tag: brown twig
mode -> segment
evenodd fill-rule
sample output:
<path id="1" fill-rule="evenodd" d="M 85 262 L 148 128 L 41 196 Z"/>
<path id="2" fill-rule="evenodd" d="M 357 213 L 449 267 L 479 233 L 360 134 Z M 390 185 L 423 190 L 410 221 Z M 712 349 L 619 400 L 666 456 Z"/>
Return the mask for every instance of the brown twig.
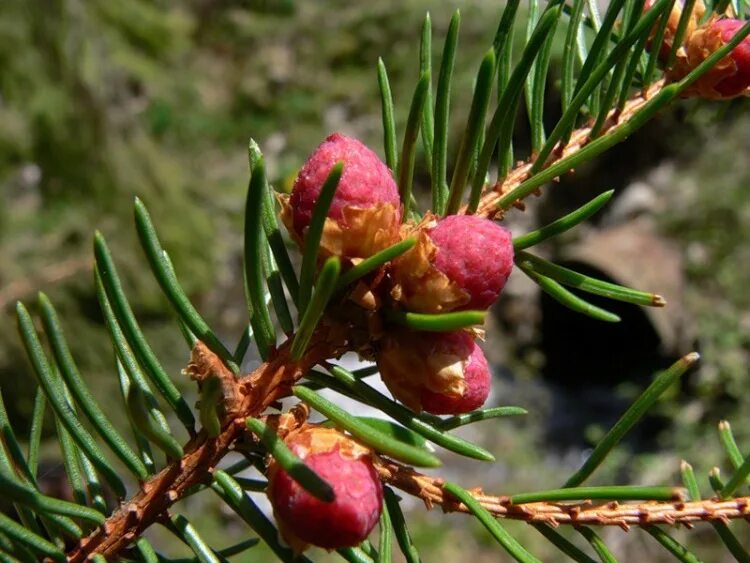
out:
<path id="1" fill-rule="evenodd" d="M 140 490 L 108 517 L 105 523 L 79 542 L 67 555 L 70 563 L 82 563 L 94 552 L 112 560 L 147 528 L 166 514 L 167 510 L 193 486 L 210 481 L 211 470 L 224 458 L 244 431 L 247 416 L 257 416 L 276 401 L 290 394 L 291 386 L 310 368 L 323 360 L 340 356 L 345 343 L 329 343 L 329 331 L 324 328 L 315 334 L 306 355 L 297 363 L 289 359 L 290 340 L 275 352 L 272 358 L 246 377 L 236 379 L 220 360 L 200 341 L 196 346 L 186 373 L 197 380 L 212 376 L 219 377 L 223 382 L 232 381 L 224 390 L 226 413 L 220 434 L 211 439 L 202 431 L 185 446 L 185 454 L 181 459 L 173 461 L 161 471 L 142 484 Z"/>
<path id="2" fill-rule="evenodd" d="M 258 416 L 273 403 L 290 394 L 291 386 L 311 367 L 328 359 L 340 356 L 349 346 L 348 342 L 333 343 L 328 340 L 335 331 L 328 331 L 325 326 L 317 332 L 307 353 L 298 363 L 291 362 L 289 357 L 290 341 L 278 349 L 271 359 L 246 377 L 236 378 L 213 352 L 200 342 L 194 348 L 191 362 L 185 372 L 199 382 L 211 377 L 218 377 L 223 383 L 223 403 L 224 421 L 220 435 L 210 438 L 202 431 L 185 446 L 185 455 L 142 484 L 140 490 L 108 517 L 106 522 L 81 541 L 67 554 L 70 563 L 82 563 L 95 552 L 113 560 L 147 528 L 165 516 L 169 508 L 196 485 L 209 483 L 212 470 L 245 434 L 245 419 L 249 416 Z M 750 498 L 744 497 L 722 501 L 714 499 L 696 502 L 651 502 L 636 504 L 545 503 L 541 502 L 518 505 L 511 504 L 509 497 L 484 494 L 480 489 L 473 489 L 472 493 L 479 502 L 496 517 L 523 520 L 529 523 L 613 525 L 626 529 L 630 526 L 665 523 L 690 525 L 694 521 L 725 521 L 730 519 L 750 517 Z M 424 475 L 407 466 L 383 458 L 378 460 L 377 467 L 381 480 L 424 501 L 428 508 L 438 504 L 445 511 L 468 512 L 468 508 L 444 493 L 442 479 Z M 307 408 L 301 408 L 267 421 L 284 433 L 303 423 L 307 417 Z"/>
<path id="3" fill-rule="evenodd" d="M 621 504 L 617 502 L 594 504 L 590 501 L 566 502 L 538 502 L 514 505 L 508 496 L 487 495 L 479 489 L 472 489 L 471 493 L 483 507 L 496 517 L 524 521 L 530 523 L 544 523 L 556 527 L 562 524 L 573 525 L 587 525 L 618 526 L 626 530 L 633 526 L 643 526 L 655 524 L 683 525 L 688 526 L 701 521 L 723 521 L 750 517 L 750 497 L 741 497 L 724 500 L 714 499 L 688 502 L 680 501 L 653 501 Z M 409 467 L 382 458 L 377 467 L 381 480 L 407 493 L 423 500 L 428 508 L 439 506 L 446 512 L 470 512 L 467 507 L 444 493 L 442 479 L 426 476 Z"/>

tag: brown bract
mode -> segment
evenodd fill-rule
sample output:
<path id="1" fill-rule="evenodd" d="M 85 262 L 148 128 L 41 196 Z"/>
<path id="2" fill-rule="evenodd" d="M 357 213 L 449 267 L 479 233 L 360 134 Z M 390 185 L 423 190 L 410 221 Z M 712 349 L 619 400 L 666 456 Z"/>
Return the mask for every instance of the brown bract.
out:
<path id="1" fill-rule="evenodd" d="M 470 295 L 451 280 L 433 265 L 437 249 L 427 232 L 436 225 L 436 217 L 428 212 L 418 225 L 406 225 L 403 229 L 403 237 L 416 236 L 417 242 L 412 248 L 393 262 L 392 269 L 393 287 L 391 291 L 392 298 L 410 311 L 424 313 L 443 313 L 469 303 Z"/>
<path id="2" fill-rule="evenodd" d="M 400 224 L 400 210 L 389 203 L 379 203 L 367 208 L 349 206 L 342 208 L 342 220 L 326 218 L 320 243 L 319 258 L 325 259 L 331 256 L 346 258 L 354 265 L 397 242 Z M 277 197 L 281 205 L 281 219 L 290 234 L 302 249 L 303 241 L 294 229 L 292 209 L 287 195 L 281 195 Z"/>
<path id="3" fill-rule="evenodd" d="M 678 53 L 677 60 L 673 68 L 667 71 L 666 76 L 669 82 L 677 81 L 682 79 L 715 52 L 726 44 L 721 35 L 721 29 L 713 25 L 719 18 L 713 15 L 710 20 L 689 35 L 683 48 Z M 703 98 L 719 100 L 728 99 L 728 96 L 717 91 L 715 87 L 724 80 L 735 75 L 738 70 L 737 65 L 731 55 L 727 55 L 683 92 L 684 97 L 698 96 Z M 733 97 L 750 95 L 750 90 L 747 89 Z"/>
<path id="4" fill-rule="evenodd" d="M 214 353 L 209 350 L 203 342 L 198 341 L 191 351 L 191 360 L 182 373 L 201 385 L 214 377 L 220 381 L 222 392 L 222 398 L 219 402 L 221 409 L 221 414 L 225 417 L 231 417 L 237 414 L 241 409 L 243 396 L 236 377 Z"/>
<path id="5" fill-rule="evenodd" d="M 372 451 L 368 448 L 334 428 L 330 428 L 314 424 L 307 423 L 288 433 L 284 439 L 285 443 L 292 449 L 297 456 L 304 460 L 309 455 L 325 452 L 329 452 L 337 448 L 340 454 L 344 457 L 354 460 L 372 456 Z M 273 468 L 274 472 L 278 470 L 274 463 Z"/>
<path id="6" fill-rule="evenodd" d="M 660 57 L 665 60 L 670 53 L 683 11 L 683 7 L 678 0 L 673 6 L 664 30 L 664 34 L 660 50 Z M 690 37 L 697 28 L 705 12 L 705 6 L 702 0 L 697 0 L 694 5 L 691 15 L 688 21 L 684 37 L 686 39 Z M 658 22 L 652 29 L 649 38 L 649 46 L 657 32 Z M 654 2 L 647 2 L 644 11 L 650 9 Z"/>

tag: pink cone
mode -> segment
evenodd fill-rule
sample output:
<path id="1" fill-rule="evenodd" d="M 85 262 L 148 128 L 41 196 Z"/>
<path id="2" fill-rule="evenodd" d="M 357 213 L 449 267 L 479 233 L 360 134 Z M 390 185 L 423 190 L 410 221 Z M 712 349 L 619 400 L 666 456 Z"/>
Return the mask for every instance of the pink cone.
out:
<path id="1" fill-rule="evenodd" d="M 458 309 L 487 309 L 495 302 L 503 288 L 512 270 L 514 253 L 511 234 L 507 229 L 490 220 L 470 215 L 451 215 L 441 220 L 428 234 L 438 249 L 433 265 L 462 289 L 469 294 L 469 301 Z"/>
<path id="2" fill-rule="evenodd" d="M 300 171 L 293 188 L 290 203 L 293 210 L 293 227 L 299 237 L 303 238 L 305 230 L 309 224 L 323 184 L 334 165 L 339 161 L 344 161 L 343 173 L 327 217 L 345 223 L 344 208 L 349 207 L 368 209 L 378 204 L 390 204 L 400 213 L 401 208 L 398 188 L 389 169 L 378 157 L 375 153 L 358 140 L 335 132 L 329 136 L 310 156 Z"/>
<path id="3" fill-rule="evenodd" d="M 435 414 L 461 414 L 480 408 L 485 402 L 489 394 L 491 382 L 491 374 L 483 352 L 469 333 L 462 331 L 442 333 L 426 333 L 403 331 L 389 336 L 383 340 L 382 346 L 377 355 L 377 362 L 382 378 L 394 397 L 416 412 L 423 410 Z"/>
<path id="4" fill-rule="evenodd" d="M 267 492 L 284 537 L 296 550 L 303 550 L 307 543 L 327 549 L 355 546 L 365 540 L 378 521 L 382 508 L 382 486 L 375 471 L 369 451 L 334 429 L 310 426 L 303 431 L 292 434 L 286 443 L 304 462 L 334 489 L 335 497 L 330 504 L 317 499 L 308 493 L 284 471 L 277 467 L 269 468 L 269 484 Z"/>
<path id="5" fill-rule="evenodd" d="M 472 349 L 464 368 L 464 379 L 466 387 L 463 395 L 459 397 L 438 393 L 425 389 L 422 395 L 422 405 L 424 410 L 433 414 L 461 414 L 470 412 L 483 406 L 489 394 L 491 381 L 491 374 L 485 357 L 480 347 L 472 340 Z"/>
<path id="6" fill-rule="evenodd" d="M 750 35 L 740 42 L 738 46 L 731 51 L 730 56 L 736 65 L 736 71 L 733 75 L 723 79 L 714 86 L 715 90 L 724 96 L 729 97 L 734 97 L 744 92 L 750 85 Z M 722 19 L 713 23 L 713 26 L 720 31 L 721 38 L 725 43 L 730 41 L 734 36 L 746 22 L 741 20 L 733 19 Z"/>
<path id="7" fill-rule="evenodd" d="M 683 92 L 683 96 L 691 96 L 717 100 L 723 100 L 750 94 L 750 37 L 745 37 L 731 52 L 716 63 L 713 67 L 703 74 Z M 731 18 L 719 19 L 715 16 L 699 27 L 687 38 L 684 49 L 679 52 L 675 66 L 667 71 L 667 79 L 672 82 L 681 80 L 732 39 L 746 22 Z"/>

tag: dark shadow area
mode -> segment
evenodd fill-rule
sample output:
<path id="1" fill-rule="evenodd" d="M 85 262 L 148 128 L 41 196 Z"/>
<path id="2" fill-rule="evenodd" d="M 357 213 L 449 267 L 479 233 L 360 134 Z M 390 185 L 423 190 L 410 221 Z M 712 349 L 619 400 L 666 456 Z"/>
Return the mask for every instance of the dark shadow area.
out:
<path id="1" fill-rule="evenodd" d="M 586 428 L 593 424 L 607 429 L 611 427 L 632 402 L 634 398 L 627 388 L 634 385 L 639 390 L 646 387 L 654 374 L 678 359 L 663 352 L 661 339 L 642 308 L 634 305 L 613 301 L 589 294 L 581 294 L 585 299 L 620 316 L 621 323 L 605 323 L 575 312 L 560 304 L 543 292 L 541 298 L 541 348 L 547 360 L 541 375 L 554 389 L 552 410 L 547 432 L 550 445 L 561 448 L 590 446 L 586 439 Z M 655 439 L 668 423 L 662 416 L 648 416 L 626 438 L 635 449 L 641 451 L 653 449 L 657 446 Z M 568 262 L 565 266 L 606 281 L 616 281 L 587 265 Z"/>

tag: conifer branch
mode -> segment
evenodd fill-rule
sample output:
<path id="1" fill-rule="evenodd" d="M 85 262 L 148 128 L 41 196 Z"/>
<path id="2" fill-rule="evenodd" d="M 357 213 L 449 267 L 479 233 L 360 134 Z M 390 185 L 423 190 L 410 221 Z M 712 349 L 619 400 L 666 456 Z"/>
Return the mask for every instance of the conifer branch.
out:
<path id="1" fill-rule="evenodd" d="M 290 359 L 291 339 L 274 352 L 270 359 L 250 374 L 239 378 L 203 343 L 198 341 L 193 350 L 191 361 L 183 372 L 201 384 L 216 377 L 221 383 L 219 412 L 223 414 L 221 432 L 212 439 L 203 430 L 184 446 L 185 454 L 142 484 L 140 490 L 108 517 L 105 523 L 79 542 L 67 555 L 69 563 L 82 563 L 95 553 L 111 559 L 119 555 L 151 525 L 166 518 L 170 507 L 191 492 L 195 486 L 210 484 L 212 470 L 247 434 L 246 417 L 257 417 L 279 400 L 292 394 L 292 385 L 315 365 L 352 349 L 352 344 L 344 340 L 336 341 L 336 336 L 346 332 L 326 321 L 315 333 L 307 352 L 297 363 Z M 626 530 L 633 526 L 663 524 L 691 526 L 695 522 L 726 522 L 731 519 L 750 518 L 750 497 L 685 501 L 684 488 L 667 489 L 669 500 L 620 504 L 616 501 L 594 504 L 589 500 L 570 502 L 532 502 L 514 505 L 512 496 L 504 495 L 489 495 L 477 488 L 469 490 L 475 499 L 496 518 L 519 520 L 534 524 L 618 526 Z M 453 498 L 444 488 L 445 480 L 419 473 L 411 467 L 380 456 L 375 465 L 382 482 L 423 500 L 428 508 L 439 506 L 446 512 L 471 512 L 467 506 Z M 309 411 L 305 405 L 299 405 L 280 417 L 266 417 L 281 438 L 305 422 Z"/>
<path id="2" fill-rule="evenodd" d="M 519 186 L 530 177 L 530 172 L 535 163 L 533 158 L 526 162 L 519 162 L 513 170 L 504 178 L 500 179 L 494 184 L 484 190 L 477 211 L 477 215 L 493 219 L 502 217 L 504 211 L 497 205 L 503 196 Z M 615 108 L 610 111 L 604 125 L 600 130 L 599 136 L 611 134 L 624 125 L 646 105 L 666 84 L 663 79 L 651 85 L 645 92 L 641 92 L 631 98 L 622 109 Z M 583 149 L 592 139 L 593 123 L 574 131 L 565 145 L 559 144 L 549 157 L 542 170 L 571 156 Z M 516 200 L 513 205 L 523 209 L 523 204 L 522 200 Z"/>
<path id="3" fill-rule="evenodd" d="M 682 498 L 682 489 L 675 487 L 674 500 L 631 503 L 621 503 L 614 501 L 594 505 L 590 499 L 578 502 L 540 502 L 513 504 L 510 496 L 496 496 L 486 494 L 479 488 L 469 490 L 475 499 L 495 517 L 524 521 L 530 523 L 544 523 L 556 527 L 560 525 L 587 525 L 618 526 L 627 531 L 632 526 L 645 526 L 660 524 L 692 526 L 695 522 L 726 522 L 731 519 L 749 518 L 750 514 L 750 497 L 740 497 L 723 500 L 717 498 L 687 502 Z M 382 481 L 424 501 L 428 509 L 438 505 L 446 512 L 470 512 L 466 506 L 452 498 L 443 488 L 445 483 L 442 479 L 422 474 L 407 466 L 382 458 L 376 466 Z"/>
<path id="4" fill-rule="evenodd" d="M 185 454 L 181 459 L 173 461 L 158 473 L 143 483 L 139 491 L 108 517 L 105 523 L 79 542 L 68 554 L 68 562 L 73 563 L 85 562 L 90 555 L 98 554 L 112 560 L 140 536 L 145 529 L 167 516 L 167 510 L 189 492 L 193 486 L 210 482 L 211 472 L 232 449 L 237 441 L 246 431 L 245 418 L 257 416 L 280 399 L 291 394 L 291 386 L 314 365 L 332 357 L 337 357 L 345 351 L 343 343 L 334 343 L 330 326 L 323 323 L 313 336 L 307 351 L 299 361 L 293 362 L 289 358 L 291 339 L 271 355 L 270 359 L 251 373 L 241 378 L 236 378 L 229 368 L 201 342 L 197 343 L 185 373 L 199 382 L 214 377 L 220 379 L 223 391 L 222 402 L 224 414 L 221 431 L 215 438 L 209 438 L 205 431 L 201 431 L 184 446 Z"/>
<path id="5" fill-rule="evenodd" d="M 424 20 L 419 74 L 401 150 L 397 155 L 393 101 L 383 60 L 378 67 L 388 168 L 382 168 L 384 194 L 397 175 L 400 188 L 392 199 L 344 176 L 342 172 L 381 165 L 376 155 L 361 157 L 368 149 L 334 134 L 326 142 L 356 146 L 354 165 L 339 159 L 322 186 L 300 183 L 300 190 L 320 189 L 308 224 L 298 229 L 291 203 L 282 201 L 283 214 L 292 208 L 290 234 L 302 246 L 303 260 L 298 280 L 281 235 L 262 155 L 254 140 L 248 147 L 252 172 L 245 215 L 245 286 L 252 331 L 245 331 L 235 354 L 228 351 L 186 296 L 141 202 L 135 202 L 138 233 L 152 269 L 194 350 L 184 373 L 198 384 L 201 431 L 195 434 L 193 413 L 146 341 L 120 285 L 112 257 L 101 235 L 96 236 L 97 283 L 103 308 L 118 351 L 118 365 L 129 417 L 153 415 L 136 363 L 141 363 L 191 435 L 185 446 L 174 441 L 167 424 L 133 425 L 139 445 L 149 439 L 167 454 L 167 466 L 153 475 L 153 460 L 125 447 L 81 382 L 51 305 L 41 297 L 42 315 L 54 356 L 50 363 L 27 309 L 17 305 L 22 337 L 44 392 L 35 404 L 34 423 L 40 428 L 47 399 L 54 410 L 66 468 L 78 504 L 57 501 L 57 509 L 33 488 L 34 471 L 16 481 L 9 457 L 1 480 L 24 524 L 35 523 L 34 508 L 45 526 L 59 513 L 101 524 L 87 536 L 73 523 L 76 545 L 65 545 L 50 527 L 46 538 L 2 517 L 0 555 L 18 540 L 21 560 L 35 560 L 21 543 L 50 558 L 72 562 L 118 560 L 137 548 L 148 562 L 158 558 L 141 534 L 158 522 L 185 541 L 201 561 L 218 561 L 238 546 L 215 552 L 184 517 L 169 514 L 175 502 L 210 486 L 286 561 L 293 551 L 279 543 L 276 527 L 265 518 L 220 462 L 232 451 L 246 453 L 245 467 L 256 463 L 269 481 L 252 483 L 255 491 L 267 487 L 282 538 L 298 552 L 294 539 L 338 550 L 345 559 L 390 561 L 391 527 L 408 560 L 418 559 L 393 491 L 386 487 L 386 510 L 382 512 L 381 481 L 444 511 L 473 514 L 516 560 L 538 561 L 497 522 L 507 518 L 530 523 L 570 556 L 577 549 L 551 529 L 563 525 L 575 526 L 604 561 L 615 559 L 589 525 L 644 528 L 677 557 L 685 550 L 655 526 L 711 522 L 732 554 L 743 561 L 749 557 L 725 525 L 732 519 L 750 519 L 750 496 L 730 498 L 750 474 L 750 458 L 743 458 L 726 423 L 720 430 L 736 472 L 724 485 L 716 467 L 709 478 L 717 497 L 701 501 L 691 467 L 682 464 L 686 488 L 677 487 L 578 487 L 660 395 L 698 358 L 692 353 L 655 379 L 599 444 L 582 468 L 560 489 L 516 495 L 492 495 L 419 473 L 412 466 L 437 467 L 441 461 L 424 447 L 427 440 L 475 459 L 494 460 L 490 452 L 443 431 L 511 411 L 513 407 L 479 410 L 474 406 L 428 408 L 421 397 L 412 405 L 397 393 L 397 376 L 388 382 L 384 332 L 405 336 L 396 346 L 412 354 L 396 358 L 408 369 L 410 360 L 454 352 L 438 347 L 419 355 L 408 347 L 458 329 L 480 355 L 475 340 L 487 306 L 479 304 L 452 310 L 474 284 L 450 277 L 425 256 L 421 265 L 439 269 L 434 286 L 419 280 L 418 291 L 449 292 L 433 311 L 410 306 L 403 287 L 387 285 L 400 276 L 397 258 L 422 242 L 399 235 L 397 215 L 405 222 L 420 220 L 411 191 L 417 137 L 422 135 L 432 186 L 433 211 L 439 215 L 462 213 L 499 220 L 510 207 L 524 208 L 524 198 L 623 140 L 681 94 L 723 99 L 750 92 L 746 84 L 729 97 L 707 73 L 750 34 L 750 23 L 734 22 L 735 35 L 696 63 L 677 65 L 679 39 L 671 47 L 663 80 L 651 82 L 656 65 L 661 44 L 674 0 L 659 0 L 644 11 L 644 1 L 613 0 L 600 20 L 594 2 L 585 1 L 596 36 L 588 49 L 582 37 L 584 1 L 574 1 L 565 47 L 562 84 L 563 116 L 547 138 L 543 115 L 549 56 L 564 2 L 550 2 L 542 13 L 537 0 L 530 3 L 526 49 L 512 74 L 510 66 L 517 0 L 505 8 L 495 41 L 480 65 L 471 111 L 452 174 L 447 171 L 451 86 L 461 16 L 455 12 L 445 42 L 433 105 L 430 18 Z M 315 430 L 367 450 L 346 461 L 366 464 L 373 501 L 371 526 L 341 545 L 297 538 L 288 523 L 308 520 L 298 514 L 285 520 L 273 498 L 280 468 L 318 500 L 337 503 L 345 497 L 312 465 L 313 457 L 333 449 L 315 449 L 306 462 L 292 447 L 304 430 L 311 407 L 329 419 Z M 564 285 L 635 304 L 664 306 L 662 297 L 587 278 L 521 250 L 576 225 L 606 202 L 605 198 L 515 241 L 516 265 L 551 295 L 573 309 L 607 321 L 620 319 L 568 292 Z M 139 481 L 139 489 L 106 518 L 104 497 L 87 499 L 84 489 L 98 490 L 97 467 L 122 501 L 126 487 L 77 420 L 74 399 Z M 376 360 L 383 379 L 401 406 L 331 362 L 349 351 Z M 512 167 L 514 117 L 524 86 L 532 136 L 533 157 Z M 380 409 L 400 424 L 353 416 L 315 393 L 322 386 Z M 340 195 L 344 213 L 379 210 L 362 220 L 361 247 L 351 254 L 340 239 L 358 231 L 331 212 L 334 198 Z M 239 367 L 253 332 L 263 365 L 241 377 Z M 514 263 L 512 236 L 492 222 L 463 216 L 490 225 L 507 245 L 505 280 Z M 639 92 L 628 100 L 642 50 L 652 51 Z M 13 461 L 25 463 L 6 419 L 0 450 L 10 445 Z M 48 272 L 51 282 L 77 272 L 80 265 L 71 260 Z M 277 348 L 266 288 L 287 341 Z M 498 86 L 498 108 L 487 133 L 485 115 L 496 82 Z M 483 186 L 494 152 L 500 159 L 497 182 Z M 28 465 L 36 468 L 40 430 L 33 430 Z M 327 227 L 340 246 L 323 264 Z M 381 524 L 379 552 L 366 539 L 379 516 Z M 675 37 L 684 35 L 694 3 L 688 0 Z M 282 280 L 301 318 L 295 332 Z M 293 395 L 304 401 L 282 413 L 280 399 Z M 439 249 L 439 224 L 428 231 L 435 234 L 424 254 Z M 28 289 L 17 284 L 0 293 L 0 309 L 6 297 Z M 455 376 L 462 386 L 469 381 L 468 359 Z M 574 131 L 585 103 L 593 119 Z M 582 67 L 576 80 L 573 46 L 580 47 Z M 459 210 L 467 184 L 472 187 L 469 205 Z M 356 183 L 355 192 L 369 195 L 366 206 L 349 192 Z M 86 451 L 78 457 L 67 433 Z M 714 2 L 713 9 L 722 13 L 729 2 Z M 321 365 L 330 375 L 310 370 Z M 491 378 L 486 362 L 481 374 Z M 658 17 L 661 30 L 651 33 Z"/>
<path id="6" fill-rule="evenodd" d="M 310 345 L 299 361 L 292 361 L 291 350 L 294 335 L 251 374 L 240 378 L 200 341 L 194 347 L 192 361 L 184 372 L 199 382 L 215 376 L 221 381 L 222 389 L 218 411 L 223 413 L 221 431 L 213 438 L 203 430 L 184 446 L 185 454 L 145 482 L 134 496 L 108 517 L 106 522 L 68 552 L 68 562 L 82 562 L 95 553 L 110 558 L 118 556 L 151 525 L 167 517 L 169 508 L 198 485 L 210 483 L 212 471 L 248 432 L 245 423 L 247 417 L 257 417 L 278 400 L 292 394 L 292 386 L 313 366 L 357 348 L 343 336 L 348 332 L 323 321 L 313 334 Z M 689 525 L 699 521 L 721 522 L 750 516 L 750 496 L 721 500 L 716 499 L 686 502 L 676 492 L 674 500 L 620 504 L 616 502 L 597 504 L 587 501 L 569 503 L 547 502 L 512 504 L 511 497 L 487 495 L 479 489 L 471 489 L 471 493 L 494 517 L 521 520 L 534 524 L 564 525 L 615 525 L 627 529 L 632 525 L 675 524 Z M 382 481 L 423 500 L 428 508 L 437 505 L 447 512 L 470 512 L 469 508 L 445 491 L 443 479 L 422 475 L 410 467 L 382 458 L 376 466 Z M 518 165 L 503 179 L 484 191 L 477 211 L 477 215 L 498 219 L 503 213 L 497 202 L 529 178 L 534 164 L 532 160 Z M 629 100 L 622 109 L 611 110 L 598 135 L 610 135 L 629 122 L 666 85 L 663 79 Z M 557 145 L 542 170 L 576 154 L 592 140 L 593 127 L 587 126 L 574 131 L 566 145 Z M 513 205 L 523 208 L 523 202 L 518 199 Z"/>

